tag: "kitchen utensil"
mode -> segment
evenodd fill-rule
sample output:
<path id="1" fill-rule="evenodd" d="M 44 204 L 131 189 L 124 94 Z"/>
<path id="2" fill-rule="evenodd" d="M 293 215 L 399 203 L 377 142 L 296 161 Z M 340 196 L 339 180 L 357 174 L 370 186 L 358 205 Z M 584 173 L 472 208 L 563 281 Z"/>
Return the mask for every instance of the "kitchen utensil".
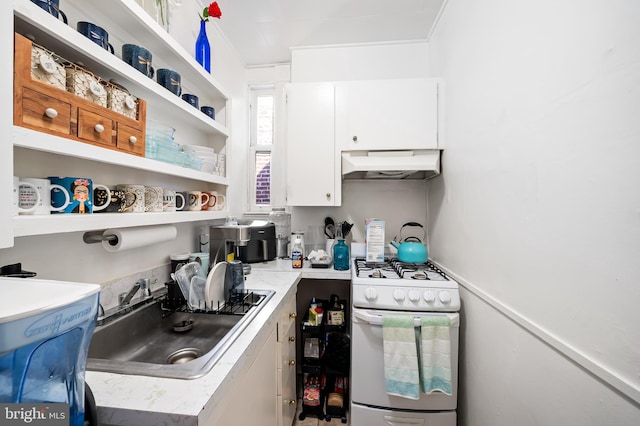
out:
<path id="1" fill-rule="evenodd" d="M 325 235 L 330 239 L 336 238 L 335 237 L 335 224 L 334 220 L 330 217 L 326 217 L 324 221 L 325 225 Z"/>
<path id="2" fill-rule="evenodd" d="M 207 310 L 218 310 L 225 303 L 224 287 L 226 271 L 226 262 L 218 262 L 211 270 L 207 278 L 205 289 L 205 297 Z"/>
<path id="3" fill-rule="evenodd" d="M 353 224 L 349 223 L 345 221 L 345 222 L 342 223 L 342 232 L 343 238 L 346 238 L 347 236 L 350 232 L 353 226 Z"/>
<path id="4" fill-rule="evenodd" d="M 189 262 L 184 265 L 176 270 L 176 272 L 171 274 L 172 279 L 178 283 L 185 299 L 189 302 L 190 300 L 191 279 L 199 270 L 201 266 L 198 262 Z"/>
<path id="5" fill-rule="evenodd" d="M 399 243 L 394 239 L 390 244 L 398 250 L 398 258 L 401 262 L 414 263 L 423 263 L 427 261 L 428 257 L 428 251 L 422 242 L 422 240 L 417 237 L 413 236 L 408 237 L 402 240 L 402 232 L 405 227 L 417 227 L 422 228 L 423 234 L 423 241 L 426 236 L 426 232 L 421 224 L 414 222 L 409 222 L 404 224 L 401 228 L 400 234 L 401 242 Z"/>

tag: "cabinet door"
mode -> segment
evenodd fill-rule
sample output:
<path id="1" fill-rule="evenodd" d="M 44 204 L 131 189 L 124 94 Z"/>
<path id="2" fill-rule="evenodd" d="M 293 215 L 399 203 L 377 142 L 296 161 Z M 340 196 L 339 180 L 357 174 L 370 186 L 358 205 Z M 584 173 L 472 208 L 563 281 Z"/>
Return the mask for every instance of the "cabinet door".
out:
<path id="1" fill-rule="evenodd" d="M 356 81 L 339 83 L 336 89 L 337 112 L 336 117 L 336 132 L 338 140 L 338 147 L 343 150 L 388 150 L 411 149 L 438 149 L 438 79 L 399 79 L 395 80 Z"/>
<path id="2" fill-rule="evenodd" d="M 286 90 L 287 108 L 286 175 L 287 187 L 287 206 L 339 206 L 341 201 L 339 167 L 336 167 L 338 156 L 335 147 L 334 118 L 334 87 L 332 83 L 297 83 L 288 85 Z"/>

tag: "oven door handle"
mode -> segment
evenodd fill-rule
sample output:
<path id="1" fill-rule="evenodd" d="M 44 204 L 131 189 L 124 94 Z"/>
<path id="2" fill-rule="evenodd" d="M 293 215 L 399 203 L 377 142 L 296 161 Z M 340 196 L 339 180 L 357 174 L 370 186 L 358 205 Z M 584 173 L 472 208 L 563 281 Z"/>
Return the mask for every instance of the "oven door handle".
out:
<path id="1" fill-rule="evenodd" d="M 373 325 L 382 325 L 383 320 L 383 316 L 376 314 L 372 314 L 366 311 L 354 309 L 353 312 L 354 317 L 367 323 Z M 429 312 L 431 313 L 420 314 L 420 316 L 414 316 L 414 327 L 421 327 L 421 318 L 431 316 L 448 316 L 451 321 L 451 326 L 455 327 L 459 326 L 459 314 L 455 313 L 433 313 Z"/>

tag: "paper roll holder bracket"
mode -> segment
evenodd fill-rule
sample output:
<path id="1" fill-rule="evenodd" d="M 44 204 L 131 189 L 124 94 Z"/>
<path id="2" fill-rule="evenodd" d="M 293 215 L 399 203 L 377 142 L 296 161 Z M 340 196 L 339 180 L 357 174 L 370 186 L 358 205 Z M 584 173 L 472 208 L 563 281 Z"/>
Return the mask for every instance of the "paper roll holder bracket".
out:
<path id="1" fill-rule="evenodd" d="M 115 235 L 104 235 L 104 230 L 102 231 L 95 231 L 85 232 L 83 235 L 83 241 L 88 244 L 101 243 L 104 241 L 108 241 L 110 245 L 115 246 L 118 242 L 118 237 Z"/>

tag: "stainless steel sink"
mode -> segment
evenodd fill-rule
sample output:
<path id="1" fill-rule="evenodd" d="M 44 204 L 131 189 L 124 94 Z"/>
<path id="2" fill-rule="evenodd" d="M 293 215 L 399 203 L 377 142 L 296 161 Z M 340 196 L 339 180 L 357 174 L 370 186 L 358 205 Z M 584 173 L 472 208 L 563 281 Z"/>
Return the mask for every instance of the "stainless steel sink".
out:
<path id="1" fill-rule="evenodd" d="M 159 301 L 140 306 L 132 311 L 102 325 L 97 326 L 90 344 L 87 363 L 87 370 L 125 374 L 187 379 L 194 379 L 202 376 L 210 370 L 236 339 L 275 292 L 269 290 L 263 291 L 251 290 L 255 296 L 251 302 L 229 313 L 181 312 L 168 313 L 162 309 Z"/>

